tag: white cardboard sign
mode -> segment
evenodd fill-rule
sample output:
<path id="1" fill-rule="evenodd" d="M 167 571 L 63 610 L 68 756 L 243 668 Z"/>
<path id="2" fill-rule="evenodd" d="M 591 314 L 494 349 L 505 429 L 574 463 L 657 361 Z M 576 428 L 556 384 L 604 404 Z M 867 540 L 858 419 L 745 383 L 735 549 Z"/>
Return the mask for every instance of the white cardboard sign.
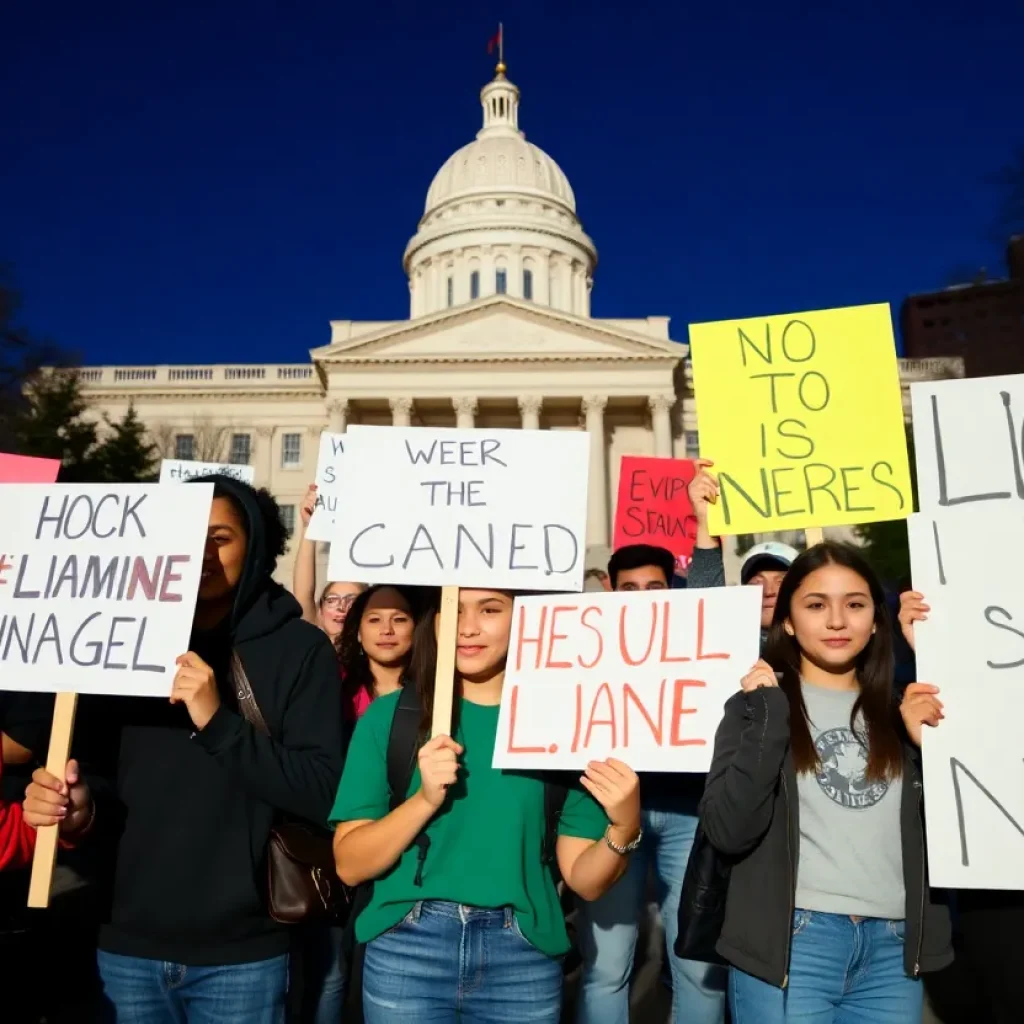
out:
<path id="1" fill-rule="evenodd" d="M 590 435 L 585 432 L 352 426 L 346 434 L 344 499 L 339 502 L 330 548 L 329 579 L 406 583 L 411 585 L 481 587 L 557 591 L 581 590 L 583 581 Z"/>
<path id="2" fill-rule="evenodd" d="M 6 690 L 167 697 L 171 691 L 176 658 L 188 650 L 214 486 L 201 484 L 172 491 L 155 484 L 19 484 L 0 486 L 0 688 Z"/>
<path id="3" fill-rule="evenodd" d="M 936 728 L 923 729 L 923 765 L 930 879 L 934 886 L 954 888 L 1024 889 L 1024 746 L 1016 710 L 1024 691 L 1024 502 L 1013 501 L 985 506 L 966 504 L 915 515 L 908 521 L 914 588 L 922 592 L 931 609 L 927 621 L 914 624 L 918 679 L 938 685 L 945 717 Z"/>
<path id="4" fill-rule="evenodd" d="M 345 451 L 344 434 L 339 433 L 323 432 L 320 436 L 320 440 L 315 482 L 317 486 L 317 496 L 312 517 L 305 534 L 306 539 L 324 542 L 331 541 L 340 494 L 340 485 L 341 466 Z"/>
<path id="5" fill-rule="evenodd" d="M 724 704 L 759 658 L 761 591 L 756 587 L 517 597 L 492 766 L 504 769 L 583 769 L 589 760 L 616 757 L 638 771 L 707 772 Z"/>
<path id="6" fill-rule="evenodd" d="M 254 484 L 255 472 L 254 466 L 169 459 L 162 459 L 159 483 L 180 483 L 203 476 L 218 474 L 229 476 L 249 484 Z"/>

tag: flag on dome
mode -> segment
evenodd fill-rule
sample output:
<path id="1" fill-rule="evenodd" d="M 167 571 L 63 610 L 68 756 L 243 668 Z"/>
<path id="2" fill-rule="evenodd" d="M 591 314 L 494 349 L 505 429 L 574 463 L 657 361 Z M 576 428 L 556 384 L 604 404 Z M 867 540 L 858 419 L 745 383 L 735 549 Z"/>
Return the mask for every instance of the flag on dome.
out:
<path id="1" fill-rule="evenodd" d="M 503 27 L 500 23 L 498 30 L 493 37 L 492 36 L 488 42 L 487 50 L 488 54 L 493 54 L 497 48 L 500 56 L 503 46 Z"/>

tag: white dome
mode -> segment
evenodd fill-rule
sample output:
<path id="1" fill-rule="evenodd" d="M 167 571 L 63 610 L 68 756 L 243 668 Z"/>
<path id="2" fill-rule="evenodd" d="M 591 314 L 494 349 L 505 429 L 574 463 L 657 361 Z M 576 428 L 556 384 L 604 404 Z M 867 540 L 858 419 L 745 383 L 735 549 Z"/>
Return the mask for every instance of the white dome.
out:
<path id="1" fill-rule="evenodd" d="M 501 293 L 585 316 L 589 314 L 589 295 L 598 253 L 577 218 L 575 196 L 566 175 L 547 153 L 526 140 L 519 128 L 519 89 L 506 78 L 504 64 L 499 64 L 495 78 L 480 91 L 484 124 L 474 140 L 454 153 L 433 177 L 417 232 L 406 247 L 403 263 L 410 282 L 412 318 Z"/>

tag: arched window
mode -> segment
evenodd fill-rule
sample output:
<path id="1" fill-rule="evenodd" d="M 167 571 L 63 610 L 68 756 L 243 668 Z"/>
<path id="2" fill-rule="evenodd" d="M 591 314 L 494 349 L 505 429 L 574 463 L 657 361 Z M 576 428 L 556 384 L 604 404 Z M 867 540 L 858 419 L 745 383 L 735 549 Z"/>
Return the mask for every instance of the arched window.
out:
<path id="1" fill-rule="evenodd" d="M 473 270 L 470 276 L 470 299 L 473 300 L 478 299 L 480 295 L 480 274 L 478 270 Z"/>
<path id="2" fill-rule="evenodd" d="M 523 269 L 523 286 L 522 290 L 524 299 L 530 301 L 533 299 L 533 274 L 531 269 Z"/>
<path id="3" fill-rule="evenodd" d="M 497 294 L 505 294 L 507 291 L 507 274 L 506 269 L 496 269 L 495 280 L 495 290 Z"/>

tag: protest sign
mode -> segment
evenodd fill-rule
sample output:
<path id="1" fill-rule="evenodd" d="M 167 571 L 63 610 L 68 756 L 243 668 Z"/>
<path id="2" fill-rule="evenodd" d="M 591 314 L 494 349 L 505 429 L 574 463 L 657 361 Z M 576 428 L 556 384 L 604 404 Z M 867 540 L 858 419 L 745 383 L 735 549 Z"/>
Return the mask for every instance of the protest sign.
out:
<path id="1" fill-rule="evenodd" d="M 313 513 L 305 535 L 306 539 L 317 541 L 330 541 L 340 494 L 340 474 L 341 464 L 344 454 L 344 434 L 324 432 L 320 436 L 320 442 L 315 481 L 317 488 L 317 495 Z"/>
<path id="2" fill-rule="evenodd" d="M 0 453 L 0 483 L 52 483 L 56 481 L 61 464 L 60 460 L 39 458 L 4 453 Z"/>
<path id="3" fill-rule="evenodd" d="M 677 566 L 683 570 L 689 565 L 696 537 L 697 523 L 686 489 L 696 473 L 693 461 L 647 457 L 623 456 L 621 460 L 613 542 L 613 549 L 635 544 L 647 544 L 662 547 L 676 556 Z"/>
<path id="4" fill-rule="evenodd" d="M 933 885 L 948 888 L 1024 889 L 1024 763 L 1019 724 L 1014 713 L 1024 689 L 1024 561 L 1024 503 L 1017 501 L 982 506 L 967 504 L 933 509 L 912 516 L 908 524 L 914 586 L 930 606 L 927 621 L 914 624 L 918 679 L 938 686 L 945 716 L 937 727 L 923 729 L 923 767 L 930 877 Z"/>
<path id="5" fill-rule="evenodd" d="M 581 769 L 592 759 L 619 757 L 637 771 L 706 772 L 710 766 L 716 730 L 725 704 L 758 659 L 761 592 L 757 587 L 517 597 L 492 765 L 505 769 Z"/>
<path id="6" fill-rule="evenodd" d="M 557 591 L 581 590 L 583 581 L 589 452 L 589 435 L 575 431 L 476 430 L 351 426 L 345 436 L 345 499 L 339 502 L 332 536 L 328 574 L 330 579 L 404 583 L 412 585 L 479 587 Z"/>
<path id="7" fill-rule="evenodd" d="M 177 657 L 188 649 L 213 487 L 200 484 L 169 497 L 159 485 L 82 484 L 0 484 L 3 531 L 0 540 L 0 686 L 5 690 L 82 693 L 168 697 Z"/>
<path id="8" fill-rule="evenodd" d="M 161 461 L 160 483 L 181 483 L 204 476 L 217 474 L 229 476 L 251 485 L 254 484 L 255 470 L 251 465 L 228 464 L 169 459 L 165 459 Z"/>
<path id="9" fill-rule="evenodd" d="M 863 523 L 904 518 L 913 510 L 900 387 L 889 307 L 881 304 L 689 326 L 702 456 L 714 460 L 720 486 L 720 501 L 708 510 L 711 533 L 723 535 Z"/>

